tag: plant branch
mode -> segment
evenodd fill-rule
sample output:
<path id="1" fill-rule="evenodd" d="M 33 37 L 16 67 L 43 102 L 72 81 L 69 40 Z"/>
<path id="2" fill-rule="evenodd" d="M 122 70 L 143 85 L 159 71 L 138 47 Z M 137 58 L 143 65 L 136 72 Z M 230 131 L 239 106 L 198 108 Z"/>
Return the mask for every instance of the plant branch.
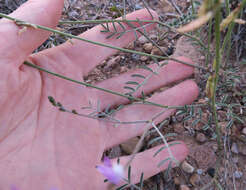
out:
<path id="1" fill-rule="evenodd" d="M 124 52 L 136 54 L 143 56 L 146 56 L 159 59 L 166 60 L 173 60 L 175 61 L 189 66 L 198 68 L 206 71 L 209 72 L 209 70 L 208 69 L 201 66 L 188 63 L 178 60 L 174 58 L 170 58 L 156 55 L 154 55 L 142 52 L 132 50 L 114 46 L 107 44 L 89 40 L 87 39 L 81 38 L 81 37 L 70 34 L 57 30 L 47 27 L 30 23 L 17 19 L 2 13 L 0 13 L 0 17 L 1 17 L 14 21 L 17 25 L 31 27 L 38 29 L 40 29 L 54 33 L 64 36 L 79 40 L 90 43 L 92 44 L 101 46 L 106 47 Z M 150 22 L 148 23 L 156 23 L 154 22 L 148 21 Z M 126 22 L 125 20 L 124 22 Z"/>
<path id="2" fill-rule="evenodd" d="M 143 104 L 156 106 L 159 107 L 169 109 L 176 109 L 183 108 L 183 106 L 168 106 L 144 100 L 140 98 L 134 97 L 124 94 L 107 89 L 96 86 L 85 82 L 75 80 L 65 76 L 50 71 L 33 64 L 29 62 L 25 61 L 24 64 L 28 66 L 32 67 L 39 70 L 50 74 L 57 77 L 73 82 L 84 86 L 89 87 L 102 91 L 115 95 L 123 97 L 128 99 L 132 101 L 139 101 L 143 103 Z"/>

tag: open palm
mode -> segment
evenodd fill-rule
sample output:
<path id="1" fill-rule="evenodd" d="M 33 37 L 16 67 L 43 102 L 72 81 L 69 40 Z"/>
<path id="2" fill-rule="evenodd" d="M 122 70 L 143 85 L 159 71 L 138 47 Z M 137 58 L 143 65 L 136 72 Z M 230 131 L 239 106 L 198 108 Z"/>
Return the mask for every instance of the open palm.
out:
<path id="1" fill-rule="evenodd" d="M 0 21 L 0 135 L 0 169 L 1 173 L 0 184 L 0 189 L 9 189 L 12 185 L 21 190 L 49 190 L 54 187 L 61 190 L 100 189 L 107 189 L 106 184 L 102 182 L 104 178 L 94 167 L 100 163 L 104 150 L 125 141 L 130 138 L 142 134 L 144 125 L 122 125 L 116 128 L 112 124 L 58 111 L 55 107 L 50 104 L 47 97 L 52 96 L 68 108 L 80 110 L 80 112 L 86 114 L 87 110 L 81 110 L 81 106 L 88 106 L 89 100 L 94 106 L 99 99 L 103 110 L 107 105 L 127 104 L 127 100 L 117 96 L 98 91 L 63 80 L 34 69 L 22 64 L 26 60 L 54 72 L 79 80 L 104 59 L 116 52 L 111 49 L 97 46 L 76 40 L 35 54 L 30 53 L 51 35 L 47 32 L 32 28 L 28 28 L 25 32 L 19 34 L 20 28 L 10 21 L 4 19 Z M 10 16 L 34 23 L 50 27 L 55 27 L 59 19 L 63 4 L 63 0 L 30 0 Z M 197 97 L 198 91 L 196 84 L 189 80 L 181 83 L 170 89 L 151 97 L 150 100 L 165 105 L 182 105 L 190 103 Z M 173 62 L 162 68 L 159 75 L 152 78 L 142 89 L 146 94 L 162 86 L 190 76 L 193 72 L 193 68 Z M 137 183 L 141 173 L 144 172 L 146 178 L 151 176 L 166 168 L 167 164 L 160 168 L 156 167 L 157 163 L 169 156 L 166 151 L 162 151 L 157 157 L 153 158 L 153 154 L 158 147 L 138 154 L 132 164 L 132 181 Z M 130 121 L 151 119 L 154 114 L 160 112 L 161 108 L 147 105 L 135 105 L 126 107 L 117 113 L 115 117 L 123 121 Z M 134 33 L 128 33 L 119 40 L 106 38 L 104 34 L 100 33 L 101 26 L 97 26 L 80 35 L 84 38 L 121 47 L 125 46 L 134 39 Z M 137 70 L 99 83 L 98 86 L 120 92 L 124 92 L 123 85 L 134 72 L 138 73 L 147 74 L 147 71 Z M 181 143 L 170 148 L 177 160 L 183 160 L 187 154 L 187 147 Z M 136 18 L 146 20 L 151 18 L 146 10 L 141 10 L 128 15 L 129 20 Z M 160 121 L 170 115 L 175 110 L 169 110 L 158 119 Z M 120 163 L 126 163 L 129 157 L 122 157 Z M 188 58 L 178 58 L 184 61 L 191 62 Z M 152 29 L 154 25 L 148 26 L 148 30 Z"/>

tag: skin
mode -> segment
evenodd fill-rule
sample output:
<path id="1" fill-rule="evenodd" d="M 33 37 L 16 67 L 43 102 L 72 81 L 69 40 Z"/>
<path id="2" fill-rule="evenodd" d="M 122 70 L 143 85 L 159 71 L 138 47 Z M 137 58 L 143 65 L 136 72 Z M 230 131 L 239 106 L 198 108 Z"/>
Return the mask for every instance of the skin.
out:
<path id="1" fill-rule="evenodd" d="M 0 189 L 10 189 L 11 184 L 22 190 L 49 190 L 54 187 L 61 190 L 98 189 L 107 189 L 107 185 L 103 183 L 104 177 L 96 170 L 95 166 L 100 164 L 104 150 L 143 133 L 144 125 L 121 125 L 116 129 L 112 124 L 61 112 L 50 104 L 47 97 L 52 96 L 68 108 L 80 110 L 80 113 L 88 114 L 88 111 L 79 109 L 83 106 L 87 106 L 90 100 L 95 107 L 98 98 L 101 102 L 101 107 L 105 108 L 108 104 L 115 105 L 128 102 L 125 99 L 109 94 L 98 91 L 63 80 L 23 65 L 24 60 L 28 60 L 33 63 L 54 72 L 79 80 L 103 60 L 113 54 L 115 50 L 89 44 L 81 41 L 75 40 L 54 48 L 35 54 L 30 53 L 47 39 L 50 33 L 29 27 L 25 32 L 18 34 L 20 28 L 10 21 L 3 18 L 0 22 L 0 135 L 0 169 L 1 173 L 0 184 Z M 29 0 L 10 16 L 34 23 L 54 28 L 59 20 L 64 0 Z M 166 105 L 183 105 L 188 104 L 195 100 L 198 94 L 198 87 L 192 80 L 186 80 L 168 90 L 153 96 L 149 100 Z M 161 167 L 157 167 L 158 162 L 169 156 L 167 151 L 163 151 L 153 158 L 153 154 L 159 147 L 154 148 L 138 154 L 132 163 L 132 182 L 137 183 L 143 171 L 146 179 L 167 168 L 167 163 Z M 161 70 L 159 75 L 154 77 L 141 89 L 147 93 L 175 81 L 186 78 L 193 73 L 193 68 L 175 62 L 171 62 Z M 122 121 L 130 121 L 146 119 L 151 119 L 154 114 L 160 112 L 161 108 L 145 105 L 126 106 L 114 116 Z M 98 26 L 80 35 L 84 38 L 121 47 L 125 46 L 134 39 L 134 33 L 128 33 L 119 40 L 105 38 L 105 34 L 100 33 L 101 26 Z M 148 74 L 145 70 L 136 70 L 97 84 L 99 86 L 124 93 L 123 85 L 130 77 L 132 73 L 139 73 Z M 171 147 L 174 156 L 181 161 L 187 156 L 188 151 L 184 143 L 179 144 Z M 128 20 L 137 18 L 146 20 L 151 18 L 146 10 L 140 10 L 127 16 Z M 169 110 L 156 120 L 160 121 L 174 112 L 174 110 Z M 121 163 L 126 163 L 130 157 L 121 157 Z M 181 57 L 178 59 L 192 63 L 188 58 Z M 151 25 L 146 30 L 150 30 L 155 26 Z M 152 12 L 156 18 L 156 13 Z"/>

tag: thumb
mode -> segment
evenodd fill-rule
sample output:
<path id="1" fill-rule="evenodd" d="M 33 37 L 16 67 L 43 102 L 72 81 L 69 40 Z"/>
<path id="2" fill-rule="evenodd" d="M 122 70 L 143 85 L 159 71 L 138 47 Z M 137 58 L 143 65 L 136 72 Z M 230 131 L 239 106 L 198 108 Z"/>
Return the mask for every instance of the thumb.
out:
<path id="1" fill-rule="evenodd" d="M 1 19 L 0 22 L 0 57 L 11 62 L 11 61 L 15 60 L 19 63 L 15 66 L 19 66 L 26 58 L 29 55 L 40 45 L 47 39 L 50 34 L 50 32 L 45 31 L 29 27 L 24 31 L 20 33 L 21 26 L 17 26 L 14 22 L 6 19 Z M 42 25 L 48 27 L 52 27 L 54 28 L 57 24 L 60 17 L 63 6 L 64 0 L 30 0 L 24 4 L 18 9 L 8 16 L 35 24 Z"/>

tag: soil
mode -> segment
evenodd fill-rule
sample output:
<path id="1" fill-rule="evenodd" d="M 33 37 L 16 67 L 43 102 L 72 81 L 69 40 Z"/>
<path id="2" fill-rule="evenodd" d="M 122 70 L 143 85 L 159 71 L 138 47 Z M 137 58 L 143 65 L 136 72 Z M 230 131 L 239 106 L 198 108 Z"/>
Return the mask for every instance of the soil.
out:
<path id="1" fill-rule="evenodd" d="M 217 158 L 221 157 L 218 180 L 224 189 L 229 189 L 245 190 L 246 180 L 246 133 L 242 133 L 246 128 L 245 120 L 246 116 L 246 111 L 245 107 L 241 109 L 233 108 L 231 109 L 243 119 L 245 123 L 235 122 L 229 127 L 228 109 L 222 107 L 218 109 L 218 116 L 223 136 L 222 140 L 224 147 L 223 152 L 218 152 L 218 147 L 215 138 L 215 126 L 211 119 L 212 114 L 208 106 L 200 108 L 195 108 L 194 112 L 196 116 L 188 118 L 189 114 L 180 115 L 176 114 L 167 119 L 166 125 L 162 129 L 163 134 L 172 133 L 177 133 L 176 137 L 167 137 L 168 141 L 176 139 L 182 140 L 188 145 L 190 152 L 185 162 L 194 169 L 191 173 L 184 171 L 185 168 L 181 167 L 171 170 L 167 176 L 165 171 L 145 181 L 143 190 L 150 190 L 155 189 L 162 190 L 166 189 L 170 190 L 181 189 L 200 189 L 206 186 L 208 187 L 203 189 L 215 189 L 215 185 L 207 185 L 213 178 Z M 82 1 L 76 0 L 65 0 L 65 4 L 62 19 L 65 20 L 81 20 L 104 19 L 115 18 L 119 16 L 119 12 L 113 10 L 123 10 L 122 1 L 114 0 L 86 0 Z M 162 34 L 169 30 L 162 28 L 151 32 L 152 39 L 160 46 L 164 47 L 167 54 L 175 57 L 184 55 L 190 58 L 197 64 L 202 66 L 206 66 L 206 57 L 203 50 L 190 39 L 169 31 L 164 39 Z M 144 64 L 148 65 L 154 62 L 146 57 L 119 52 L 106 60 L 92 71 L 83 79 L 87 82 L 94 83 L 115 76 Z M 243 98 L 245 98 L 246 92 L 246 67 L 242 65 L 236 67 L 236 56 L 230 58 L 230 62 L 241 72 L 229 73 L 225 73 L 227 69 L 222 69 L 219 93 L 219 97 L 220 101 L 226 93 L 228 96 L 227 103 L 239 103 L 245 106 Z M 189 0 L 175 0 L 168 2 L 164 0 L 146 0 L 148 7 L 156 10 L 159 15 L 161 20 L 171 24 L 175 24 L 176 27 L 190 21 L 191 7 Z M 198 99 L 194 104 L 206 103 L 209 101 L 205 93 L 206 82 L 208 78 L 207 74 L 197 69 L 192 77 L 197 83 L 200 89 L 200 94 Z M 135 138 L 128 143 L 117 146 L 105 152 L 111 158 L 129 154 L 138 140 Z M 26 0 L 0 0 L 0 12 L 9 14 Z M 91 24 L 84 25 L 78 24 L 76 25 L 64 25 L 58 26 L 65 31 L 72 34 L 77 35 L 95 26 Z M 53 35 L 36 51 L 40 51 L 54 45 L 58 45 L 68 40 L 57 35 Z M 127 13 L 144 7 L 143 1 L 137 0 L 127 1 Z M 143 47 L 143 43 L 138 39 L 133 43 L 129 44 L 128 48 L 140 51 L 146 51 Z M 160 143 L 154 143 L 150 146 L 147 145 L 149 141 L 158 136 L 152 132 L 145 140 L 142 150 L 152 147 Z M 239 76 L 230 80 L 236 80 L 234 87 L 233 85 L 230 89 L 225 89 L 222 84 L 234 75 Z M 206 33 L 206 27 L 200 33 L 199 37 L 206 40 L 207 36 L 201 35 L 202 33 Z M 181 16 L 180 13 L 181 13 L 187 16 Z M 244 57 L 243 53 L 240 58 Z"/>

